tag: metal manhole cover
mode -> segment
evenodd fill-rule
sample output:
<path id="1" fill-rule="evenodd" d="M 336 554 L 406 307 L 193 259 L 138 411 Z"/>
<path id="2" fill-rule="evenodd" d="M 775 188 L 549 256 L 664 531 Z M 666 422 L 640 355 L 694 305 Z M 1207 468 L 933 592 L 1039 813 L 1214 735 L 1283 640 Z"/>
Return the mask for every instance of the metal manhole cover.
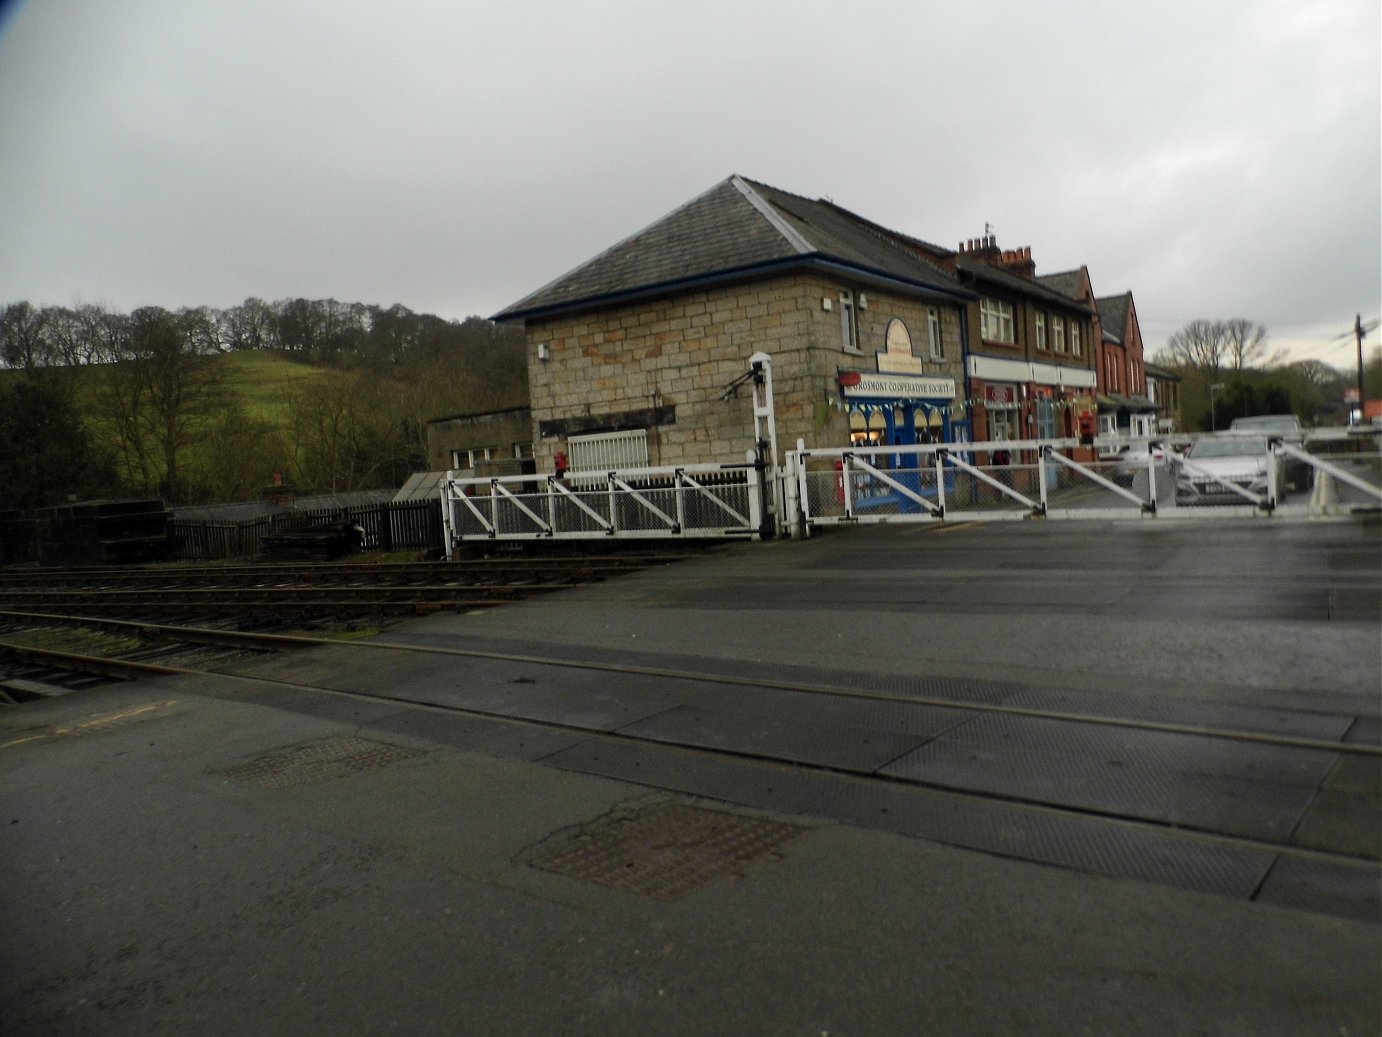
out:
<path id="1" fill-rule="evenodd" d="M 775 848 L 804 830 L 797 826 L 673 803 L 630 816 L 603 820 L 581 830 L 569 841 L 529 862 L 537 868 L 667 901 L 679 899 L 717 878 L 736 875 L 752 860 L 768 857 L 776 859 Z"/>
<path id="2" fill-rule="evenodd" d="M 423 755 L 421 750 L 349 736 L 342 736 L 306 745 L 284 752 L 264 756 L 226 771 L 226 776 L 245 784 L 261 788 L 281 788 L 330 781 L 355 773 L 381 768 L 397 761 Z"/>

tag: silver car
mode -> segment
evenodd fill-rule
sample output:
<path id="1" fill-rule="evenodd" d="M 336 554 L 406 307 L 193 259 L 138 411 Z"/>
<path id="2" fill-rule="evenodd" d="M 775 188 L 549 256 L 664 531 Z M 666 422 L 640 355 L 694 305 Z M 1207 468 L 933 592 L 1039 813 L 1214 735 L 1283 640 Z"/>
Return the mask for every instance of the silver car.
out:
<path id="1" fill-rule="evenodd" d="M 1177 468 L 1176 501 L 1178 505 L 1217 504 L 1245 504 L 1253 502 L 1231 487 L 1245 491 L 1260 504 L 1265 502 L 1274 487 L 1278 501 L 1286 496 L 1286 482 L 1283 460 L 1269 445 L 1265 438 L 1237 436 L 1203 437 L 1192 445 Z"/>

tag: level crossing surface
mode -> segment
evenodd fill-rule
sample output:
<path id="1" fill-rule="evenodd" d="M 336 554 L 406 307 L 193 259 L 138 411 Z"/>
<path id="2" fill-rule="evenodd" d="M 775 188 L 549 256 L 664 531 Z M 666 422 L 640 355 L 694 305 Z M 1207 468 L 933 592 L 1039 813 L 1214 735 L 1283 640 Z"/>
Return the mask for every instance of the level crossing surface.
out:
<path id="1" fill-rule="evenodd" d="M 1141 525 L 1036 523 L 855 529 L 805 541 L 750 544 L 480 615 L 434 616 L 380 634 L 392 648 L 315 648 L 218 675 L 141 682 L 97 698 L 73 696 L 0 714 L 0 798 L 10 868 L 4 1002 L 24 1004 L 19 1032 L 227 1032 L 219 1007 L 239 1002 L 245 1032 L 413 1029 L 489 1032 L 1369 1032 L 1376 1029 L 1380 531 L 1360 522 Z M 695 808 L 723 842 L 750 825 L 734 856 L 678 885 L 651 864 L 705 845 L 669 807 Z M 654 834 L 615 853 L 624 883 L 599 868 L 601 838 L 647 823 Z"/>

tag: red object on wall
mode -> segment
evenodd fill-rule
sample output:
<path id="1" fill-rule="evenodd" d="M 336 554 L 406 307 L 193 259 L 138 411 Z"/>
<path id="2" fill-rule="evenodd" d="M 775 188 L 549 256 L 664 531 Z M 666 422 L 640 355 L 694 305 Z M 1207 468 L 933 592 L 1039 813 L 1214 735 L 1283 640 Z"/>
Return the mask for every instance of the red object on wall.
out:
<path id="1" fill-rule="evenodd" d="M 1080 441 L 1085 445 L 1092 444 L 1097 431 L 1097 419 L 1095 414 L 1086 411 L 1081 413 L 1078 418 Z"/>

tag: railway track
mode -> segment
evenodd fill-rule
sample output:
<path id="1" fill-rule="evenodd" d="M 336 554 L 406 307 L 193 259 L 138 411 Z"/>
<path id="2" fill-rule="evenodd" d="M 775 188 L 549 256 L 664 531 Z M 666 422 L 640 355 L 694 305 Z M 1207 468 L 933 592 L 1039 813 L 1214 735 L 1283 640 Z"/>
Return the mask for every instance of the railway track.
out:
<path id="1" fill-rule="evenodd" d="M 1263 781 L 1273 768 L 1331 774 L 1342 760 L 1376 767 L 1382 748 L 1372 742 L 1152 720 L 807 682 L 590 659 L 437 647 L 379 640 L 349 641 L 303 634 L 273 634 L 104 620 L 82 620 L 89 635 L 126 641 L 137 658 L 84 657 L 15 643 L 15 636 L 79 619 L 8 611 L 1 613 L 0 652 L 32 664 L 125 677 L 194 676 L 211 670 L 225 678 L 392 706 L 436 717 L 494 730 L 510 728 L 558 739 L 552 763 L 680 791 L 733 799 L 705 770 L 731 768 L 752 806 L 767 806 L 774 788 L 836 788 L 831 794 L 882 805 L 867 822 L 887 828 L 919 810 L 957 811 L 989 820 L 972 831 L 964 824 L 939 834 L 940 841 L 1038 859 L 1054 853 L 1060 863 L 1105 869 L 1111 841 L 1118 869 L 1158 880 L 1174 858 L 1190 860 L 1191 883 L 1232 883 L 1214 870 L 1275 866 L 1322 869 L 1336 883 L 1368 885 L 1378 878 L 1378 852 L 1356 846 L 1298 839 L 1292 827 L 1259 829 L 1231 818 L 1219 823 L 1184 816 L 1134 795 L 1123 808 L 1081 797 L 1078 781 L 1017 795 L 961 779 L 940 779 L 897 766 L 907 755 L 906 722 L 879 731 L 862 725 L 864 713 L 949 714 L 946 727 L 1014 721 L 1075 731 L 1075 741 L 1100 745 L 1158 739 L 1177 746 L 1210 746 L 1206 760 L 1241 759 Z M 364 667 L 368 656 L 394 652 L 464 660 L 481 685 L 520 687 L 515 697 L 474 692 L 469 701 L 394 690 L 368 691 L 337 681 L 303 682 L 235 671 L 262 653 L 312 647 L 344 650 Z M 553 702 L 523 704 L 523 685 L 566 685 L 572 681 L 628 689 L 636 701 L 696 713 L 678 728 L 659 728 L 637 703 L 624 719 L 592 719 L 575 707 L 569 713 Z M 883 752 L 856 756 L 771 736 L 782 713 L 769 707 L 734 707 L 749 692 L 837 718 L 825 732 L 848 749 L 875 738 Z M 1154 766 L 1125 747 L 1129 769 Z M 994 824 L 1004 832 L 1040 831 L 1045 836 L 994 836 Z M 1032 846 L 1053 838 L 1058 851 Z M 1024 849 L 1000 844 L 1013 837 Z"/>
<path id="2" fill-rule="evenodd" d="M 150 619 L 156 622 L 248 621 L 258 625 L 279 625 L 363 616 L 409 616 L 438 611 L 483 609 L 681 559 L 684 554 L 633 555 L 515 559 L 482 559 L 454 562 L 352 564 L 285 564 L 124 568 L 0 570 L 0 609 Z"/>
<path id="3" fill-rule="evenodd" d="M 0 640 L 6 630 L 20 637 L 0 653 L 0 704 L 11 704 L 99 683 L 175 671 L 181 667 L 208 669 L 243 655 L 283 650 L 294 642 L 283 634 L 292 630 L 357 632 L 362 625 L 374 630 L 394 619 L 440 612 L 481 610 L 679 560 L 684 554 L 642 552 L 624 554 L 470 559 L 448 562 L 341 563 L 283 563 L 174 566 L 0 569 L 0 610 L 14 613 L 0 624 Z"/>

